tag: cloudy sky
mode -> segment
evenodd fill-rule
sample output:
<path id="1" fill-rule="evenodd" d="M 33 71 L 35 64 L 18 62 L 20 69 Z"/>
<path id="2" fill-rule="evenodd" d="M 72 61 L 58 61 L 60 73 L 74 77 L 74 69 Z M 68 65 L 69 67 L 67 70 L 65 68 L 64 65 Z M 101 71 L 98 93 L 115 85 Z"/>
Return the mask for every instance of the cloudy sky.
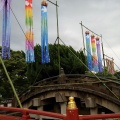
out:
<path id="1" fill-rule="evenodd" d="M 59 17 L 59 36 L 62 41 L 67 45 L 71 45 L 75 50 L 78 50 L 83 49 L 83 43 L 82 32 L 80 22 L 82 21 L 83 24 L 90 29 L 96 33 L 100 35 L 102 35 L 103 39 L 102 38 L 104 48 L 104 52 L 107 56 L 112 57 L 114 58 L 115 66 L 116 69 L 120 69 L 120 46 L 119 42 L 120 38 L 120 0 L 58 0 L 58 5 L 59 5 L 58 9 Z M 21 50 L 25 51 L 25 37 L 15 18 L 13 14 L 11 12 L 11 29 L 12 27 L 11 36 L 11 49 L 16 50 Z M 34 38 L 35 44 L 41 44 L 41 4 L 42 0 L 33 0 L 33 8 L 34 30 L 35 40 Z M 57 37 L 57 34 L 56 29 L 57 31 L 56 22 L 56 7 L 52 4 L 48 2 L 48 21 L 49 39 L 49 43 L 54 43 Z M 23 30 L 25 31 L 25 13 L 24 6 L 25 0 L 12 0 L 12 5 L 11 7 Z M 0 46 L 2 43 L 1 38 L 2 38 L 1 34 L 2 28 L 2 13 L 0 10 Z M 55 3 L 56 3 L 56 0 L 50 0 Z M 84 27 L 84 34 L 86 30 Z"/>

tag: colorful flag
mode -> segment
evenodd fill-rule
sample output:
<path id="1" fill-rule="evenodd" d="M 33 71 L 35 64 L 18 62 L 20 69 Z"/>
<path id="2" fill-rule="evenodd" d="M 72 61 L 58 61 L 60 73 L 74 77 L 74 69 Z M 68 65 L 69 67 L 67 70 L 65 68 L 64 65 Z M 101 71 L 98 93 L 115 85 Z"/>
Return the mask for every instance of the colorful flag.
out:
<path id="1" fill-rule="evenodd" d="M 0 0 L 0 11 L 2 11 L 5 3 L 5 0 Z"/>
<path id="2" fill-rule="evenodd" d="M 41 59 L 42 64 L 47 63 L 51 62 L 50 61 L 49 53 L 48 42 L 48 32 L 47 17 L 47 5 L 46 0 L 43 0 L 41 6 L 41 55 L 42 61 Z"/>
<path id="3" fill-rule="evenodd" d="M 9 59 L 10 57 L 10 33 L 11 29 L 10 18 L 10 10 L 11 0 L 5 0 L 7 1 L 2 1 L 2 5 L 1 10 L 3 7 L 3 17 L 2 32 L 2 58 L 5 59 Z"/>
<path id="4" fill-rule="evenodd" d="M 93 71 L 92 70 L 92 58 L 91 51 L 90 40 L 90 36 L 88 31 L 85 32 L 86 36 L 86 43 L 87 57 L 87 62 L 89 70 Z"/>
<path id="5" fill-rule="evenodd" d="M 93 63 L 93 70 L 94 72 L 98 72 L 99 71 L 98 68 L 98 62 L 96 52 L 97 52 L 96 49 L 95 36 L 93 35 L 91 35 L 91 39 L 92 51 L 93 61 L 92 59 Z"/>
<path id="6" fill-rule="evenodd" d="M 26 62 L 30 63 L 35 61 L 34 58 L 34 41 L 33 26 L 33 20 L 32 5 L 32 0 L 25 0 L 25 9 L 26 21 L 25 19 L 26 25 L 26 35 L 25 33 L 26 37 Z"/>
<path id="7" fill-rule="evenodd" d="M 96 39 L 97 52 L 98 58 L 98 66 L 99 72 L 103 72 L 102 62 L 101 53 L 101 47 L 100 49 L 101 45 L 100 47 L 100 41 L 98 37 Z"/>
<path id="8" fill-rule="evenodd" d="M 115 73 L 114 68 L 114 59 L 112 57 L 112 60 L 111 60 L 107 58 L 106 59 L 106 63 L 107 69 L 110 74 L 114 74 Z"/>

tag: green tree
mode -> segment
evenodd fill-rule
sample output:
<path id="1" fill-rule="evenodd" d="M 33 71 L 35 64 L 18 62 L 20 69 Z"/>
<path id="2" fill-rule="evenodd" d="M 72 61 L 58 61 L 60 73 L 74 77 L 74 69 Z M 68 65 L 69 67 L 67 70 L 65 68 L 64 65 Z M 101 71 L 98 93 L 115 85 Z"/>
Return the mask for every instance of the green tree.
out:
<path id="1" fill-rule="evenodd" d="M 18 93 L 22 92 L 25 88 L 29 86 L 29 82 L 26 76 L 27 67 L 26 65 L 28 64 L 26 64 L 24 56 L 25 56 L 23 51 L 15 51 L 11 50 L 11 58 L 9 59 L 3 60 L 4 63 L 8 73 L 13 83 L 13 85 L 14 85 L 17 92 Z M 0 90 L 0 94 L 2 94 L 2 97 L 6 99 L 7 98 L 11 98 L 13 96 L 13 92 L 10 85 L 4 70 L 2 65 L 0 62 L 0 67 L 1 75 L 0 73 L 1 78 L 0 79 L 1 79 Z"/>
<path id="2" fill-rule="evenodd" d="M 58 75 L 59 74 L 59 70 L 58 53 L 58 45 L 54 44 L 55 45 L 50 44 L 49 47 L 50 59 L 50 63 L 46 64 L 41 64 L 41 46 L 37 44 L 34 49 L 35 53 L 35 62 L 33 63 L 28 63 L 27 66 L 27 77 L 31 83 L 32 84 L 45 78 L 46 78 Z M 84 51 L 75 51 L 71 46 L 59 45 L 60 55 L 60 67 L 63 68 L 65 73 L 68 74 L 84 74 L 86 70 L 86 69 L 82 63 L 81 64 L 80 60 L 85 64 L 86 64 L 86 60 L 84 55 L 83 52 Z"/>
<path id="3" fill-rule="evenodd" d="M 116 79 L 120 79 L 120 71 L 115 71 L 115 74 L 114 75 L 118 78 Z"/>
<path id="4" fill-rule="evenodd" d="M 50 63 L 46 64 L 41 64 L 41 47 L 38 43 L 34 48 L 35 56 L 35 62 L 33 63 L 26 63 L 25 60 L 25 53 L 22 51 L 15 51 L 11 50 L 11 57 L 8 61 L 8 59 L 4 60 L 3 61 L 5 65 L 9 75 L 17 92 L 17 93 L 21 93 L 23 90 L 27 89 L 30 85 L 35 83 L 45 78 L 46 78 L 58 75 L 59 73 L 58 54 L 58 45 L 54 44 L 55 45 L 50 44 L 49 47 L 50 59 Z M 84 64 L 86 64 L 85 60 L 86 61 L 83 51 L 76 51 L 70 46 L 61 45 L 59 46 L 60 52 L 60 67 L 64 69 L 66 75 L 67 74 L 80 74 L 80 73 L 84 74 L 86 69 L 79 59 L 81 59 Z M 1 93 L 4 99 L 9 98 L 13 96 L 13 92 L 9 83 L 6 75 L 1 63 L 0 64 L 0 74 L 1 78 L 0 91 L 0 95 Z"/>

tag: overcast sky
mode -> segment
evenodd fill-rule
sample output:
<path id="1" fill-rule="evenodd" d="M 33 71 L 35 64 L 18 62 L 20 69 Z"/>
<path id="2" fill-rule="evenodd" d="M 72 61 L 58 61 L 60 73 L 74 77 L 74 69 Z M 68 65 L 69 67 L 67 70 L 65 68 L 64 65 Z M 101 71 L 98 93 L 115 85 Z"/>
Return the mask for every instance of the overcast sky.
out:
<path id="1" fill-rule="evenodd" d="M 82 32 L 80 22 L 82 21 L 84 25 L 96 33 L 103 36 L 103 40 L 104 52 L 106 55 L 114 58 L 115 66 L 115 68 L 120 69 L 120 46 L 119 42 L 120 38 L 120 0 L 58 0 L 58 5 L 59 5 L 58 9 L 59 19 L 59 36 L 62 41 L 67 45 L 71 45 L 75 50 L 78 50 L 83 49 L 83 43 Z M 11 12 L 11 49 L 16 50 L 21 50 L 25 51 L 25 37 L 15 18 L 13 14 Z M 41 44 L 41 4 L 42 0 L 33 0 L 33 17 L 34 21 L 33 25 L 34 31 L 34 41 L 35 45 L 38 44 L 36 43 Z M 56 29 L 57 31 L 56 22 L 56 6 L 48 2 L 48 21 L 49 39 L 49 43 L 54 43 L 57 37 L 57 34 Z M 12 5 L 11 7 L 23 30 L 25 31 L 25 13 L 24 6 L 25 0 L 12 0 Z M 2 38 L 1 34 L 2 28 L 2 12 L 0 12 L 0 38 Z M 55 3 L 56 3 L 56 0 L 50 0 Z M 1 46 L 2 42 L 0 39 L 0 44 Z M 86 30 L 84 27 L 84 34 Z M 116 67 L 117 64 L 119 68 Z"/>

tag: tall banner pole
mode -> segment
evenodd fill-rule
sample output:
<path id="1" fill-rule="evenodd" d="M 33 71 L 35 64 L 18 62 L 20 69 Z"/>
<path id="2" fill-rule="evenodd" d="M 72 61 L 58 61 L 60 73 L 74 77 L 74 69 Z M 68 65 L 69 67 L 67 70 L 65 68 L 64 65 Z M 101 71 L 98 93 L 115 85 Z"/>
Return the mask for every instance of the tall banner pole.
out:
<path id="1" fill-rule="evenodd" d="M 48 40 L 48 30 L 47 15 L 47 5 L 48 5 L 46 1 L 47 0 L 43 0 L 41 4 L 41 59 L 42 57 L 41 62 L 43 64 L 51 62 L 50 61 L 49 51 Z"/>
<path id="2" fill-rule="evenodd" d="M 98 68 L 98 64 L 97 55 L 96 52 L 97 54 L 96 45 L 95 40 L 96 42 L 95 37 L 94 35 L 91 35 L 91 43 L 92 49 L 93 63 L 93 70 L 94 72 L 98 72 L 99 71 Z"/>
<path id="3" fill-rule="evenodd" d="M 83 51 L 85 55 L 85 47 L 84 36 L 83 29 L 82 20 L 81 23 L 81 27 L 82 31 L 83 43 L 83 48 L 84 46 Z"/>
<path id="4" fill-rule="evenodd" d="M 103 46 L 102 35 L 101 36 L 101 44 L 103 56 L 103 60 L 104 68 L 105 70 L 105 56 Z"/>
<path id="5" fill-rule="evenodd" d="M 2 65 L 6 75 L 10 84 L 14 94 L 18 103 L 20 107 L 21 109 L 22 107 L 22 105 L 16 91 L 12 81 L 8 73 L 3 61 L 1 57 L 0 56 L 0 61 Z"/>
<path id="6" fill-rule="evenodd" d="M 60 70 L 61 69 L 60 65 L 61 67 L 60 62 L 60 47 L 59 34 L 59 30 L 58 17 L 58 5 L 56 0 L 56 14 L 57 26 L 57 39 L 55 40 L 58 40 L 58 59 L 59 71 L 59 76 L 60 74 Z"/>
<path id="7" fill-rule="evenodd" d="M 90 39 L 89 31 L 87 31 L 85 32 L 86 38 L 86 43 L 87 57 L 87 63 L 89 70 L 93 71 L 91 70 L 93 70 L 92 67 L 92 57 L 91 52 Z"/>
<path id="8" fill-rule="evenodd" d="M 25 0 L 25 9 L 26 21 L 25 19 L 26 25 L 26 62 L 30 63 L 35 61 L 34 56 L 34 41 L 33 26 L 33 20 L 32 5 L 32 0 Z"/>
<path id="9" fill-rule="evenodd" d="M 97 52 L 98 58 L 98 66 L 99 72 L 103 72 L 102 60 L 101 55 L 101 48 L 100 50 L 101 45 L 100 47 L 100 41 L 98 36 L 96 39 Z"/>
<path id="10" fill-rule="evenodd" d="M 59 44 L 60 41 L 59 40 L 61 40 L 59 36 L 59 30 L 58 17 L 58 7 L 59 7 L 57 2 L 56 0 L 56 4 L 49 0 L 46 1 L 48 1 L 54 5 L 56 6 L 56 14 L 57 28 L 57 37 L 55 41 L 55 44 L 58 39 L 58 68 L 59 66 L 58 70 L 59 68 L 59 75 L 60 73 L 60 68 L 61 70 L 60 61 L 60 42 Z"/>

